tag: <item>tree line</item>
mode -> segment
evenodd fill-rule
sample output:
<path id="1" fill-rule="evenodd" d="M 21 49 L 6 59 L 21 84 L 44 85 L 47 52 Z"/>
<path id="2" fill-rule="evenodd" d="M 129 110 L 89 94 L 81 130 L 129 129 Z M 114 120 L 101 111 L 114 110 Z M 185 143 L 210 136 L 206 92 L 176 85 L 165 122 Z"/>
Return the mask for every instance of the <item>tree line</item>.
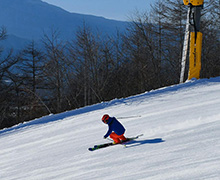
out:
<path id="1" fill-rule="evenodd" d="M 182 49 L 185 30 L 187 7 L 183 5 L 182 0 L 159 0 L 152 6 L 151 11 L 143 13 L 137 12 L 132 15 L 128 26 L 125 32 L 116 31 L 114 35 L 105 35 L 100 32 L 95 32 L 84 23 L 68 42 L 60 39 L 60 32 L 56 29 L 51 29 L 51 34 L 44 34 L 41 47 L 33 41 L 17 54 L 13 54 L 12 50 L 5 56 L 2 55 L 3 49 L 0 49 L 0 128 L 9 127 L 13 125 L 39 117 L 53 113 L 57 113 L 117 98 L 126 97 L 161 87 L 179 83 L 181 64 Z M 220 76 L 220 40 L 219 38 L 220 20 L 219 0 L 207 1 L 204 7 L 202 18 L 203 45 L 201 78 L 207 78 Z M 2 27 L 0 31 L 0 40 L 3 41 L 7 36 L 7 29 Z"/>

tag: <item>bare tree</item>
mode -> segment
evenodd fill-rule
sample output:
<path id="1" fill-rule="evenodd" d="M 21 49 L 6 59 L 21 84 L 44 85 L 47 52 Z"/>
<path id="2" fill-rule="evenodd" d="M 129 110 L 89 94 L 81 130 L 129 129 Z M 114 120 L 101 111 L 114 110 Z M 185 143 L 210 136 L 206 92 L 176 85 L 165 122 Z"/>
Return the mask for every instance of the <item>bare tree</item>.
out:
<path id="1" fill-rule="evenodd" d="M 214 1 L 209 1 L 204 4 L 204 10 L 202 22 L 203 39 L 202 64 L 201 77 L 203 78 L 207 78 L 211 77 L 220 76 L 220 38 L 219 40 L 220 34 L 220 30 L 219 32 L 220 26 L 220 1 L 218 0 L 212 0 Z"/>
<path id="2" fill-rule="evenodd" d="M 69 45 L 69 50 L 70 56 L 73 61 L 72 65 L 74 66 L 75 74 L 78 79 L 79 79 L 78 84 L 79 89 L 78 90 L 83 93 L 84 105 L 87 105 L 92 104 L 98 100 L 101 101 L 102 97 L 101 96 L 100 90 L 102 86 L 102 82 L 99 81 L 100 77 L 99 76 L 99 71 L 101 63 L 100 46 L 99 37 L 94 35 L 90 29 L 91 28 L 87 27 L 84 23 L 84 26 L 80 28 L 76 34 L 76 40 L 73 40 Z"/>
<path id="3" fill-rule="evenodd" d="M 50 92 L 51 97 L 50 98 L 50 102 L 54 112 L 60 112 L 64 109 L 62 109 L 62 104 L 64 100 L 64 95 L 63 95 L 65 87 L 65 82 L 66 78 L 65 77 L 67 69 L 67 62 L 65 54 L 65 44 L 59 37 L 60 35 L 58 30 L 54 30 L 52 29 L 50 34 L 44 34 L 43 42 L 46 50 L 45 56 L 45 60 L 46 62 L 44 66 L 44 75 L 46 83 L 45 85 Z"/>
<path id="4" fill-rule="evenodd" d="M 22 52 L 20 56 L 21 62 L 18 68 L 19 68 L 22 80 L 22 90 L 26 93 L 28 98 L 26 106 L 28 107 L 26 111 L 29 111 L 29 119 L 32 119 L 41 116 L 45 115 L 47 113 L 51 113 L 49 109 L 43 101 L 42 99 L 43 97 L 44 96 L 40 97 L 40 94 L 42 94 L 44 90 L 44 86 L 43 83 L 44 79 L 43 75 L 44 59 L 45 59 L 42 52 L 38 49 L 36 44 L 33 40 Z"/>
<path id="5" fill-rule="evenodd" d="M 1 27 L 0 32 L 0 40 L 2 40 L 6 39 L 7 35 L 7 31 L 5 27 Z"/>
<path id="6" fill-rule="evenodd" d="M 23 74 L 24 80 L 30 90 L 35 94 L 41 83 L 43 79 L 43 70 L 44 60 L 43 53 L 38 50 L 34 41 L 33 41 L 23 50 L 22 54 L 21 59 L 22 62 L 20 66 L 21 71 Z"/>
<path id="7" fill-rule="evenodd" d="M 1 47 L 0 52 L 0 128 L 2 128 L 6 126 L 10 126 L 11 124 L 11 122 L 9 122 L 13 119 L 13 115 L 11 111 L 10 113 L 10 108 L 12 100 L 12 89 L 10 86 L 10 80 L 9 76 L 8 76 L 12 68 L 18 61 L 18 59 L 12 57 L 12 50 L 9 51 L 9 53 L 3 56 L 2 54 L 3 50 L 3 47 Z M 5 40 L 3 39 L 7 38 L 7 33 L 6 28 L 2 27 L 0 30 L 0 41 Z"/>
<path id="8" fill-rule="evenodd" d="M 133 94 L 136 92 L 144 92 L 144 91 L 159 87 L 161 84 L 161 74 L 162 76 L 161 67 L 161 63 L 162 59 L 160 49 L 158 42 L 159 37 L 156 31 L 156 25 L 154 25 L 150 15 L 146 12 L 145 14 L 136 13 L 130 26 L 128 29 L 128 33 L 124 36 L 124 51 L 131 57 L 128 57 L 131 61 L 129 66 L 131 66 L 129 70 L 131 74 L 130 80 L 132 80 Z"/>

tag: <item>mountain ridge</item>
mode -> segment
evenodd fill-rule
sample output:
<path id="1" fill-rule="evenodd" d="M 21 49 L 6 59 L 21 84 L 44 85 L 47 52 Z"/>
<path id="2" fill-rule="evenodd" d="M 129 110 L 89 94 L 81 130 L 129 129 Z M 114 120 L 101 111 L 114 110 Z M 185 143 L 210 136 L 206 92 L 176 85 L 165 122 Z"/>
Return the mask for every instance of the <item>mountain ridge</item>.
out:
<path id="1" fill-rule="evenodd" d="M 81 27 L 85 22 L 92 30 L 96 31 L 97 29 L 105 34 L 112 34 L 116 32 L 116 29 L 125 30 L 127 22 L 120 21 L 114 20 L 110 20 L 103 17 L 99 17 L 91 15 L 87 15 L 74 13 L 71 13 L 61 8 L 47 3 L 40 0 L 15 0 L 11 1 L 5 0 L 0 0 L 0 26 L 6 27 L 9 37 L 11 34 L 18 37 L 28 41 L 34 40 L 39 41 L 42 37 L 44 33 L 47 34 L 51 33 L 52 28 L 60 31 L 61 37 L 64 41 L 72 38 L 79 27 Z M 4 42 L 4 44 L 7 44 L 7 38 Z M 3 44 L 3 42 L 0 43 Z"/>

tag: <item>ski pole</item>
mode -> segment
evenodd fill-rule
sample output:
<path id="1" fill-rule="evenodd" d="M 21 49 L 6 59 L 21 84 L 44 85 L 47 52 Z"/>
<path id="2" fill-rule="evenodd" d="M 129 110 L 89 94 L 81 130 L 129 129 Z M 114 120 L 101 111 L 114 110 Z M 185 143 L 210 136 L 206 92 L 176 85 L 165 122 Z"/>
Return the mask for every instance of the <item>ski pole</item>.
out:
<path id="1" fill-rule="evenodd" d="M 123 119 L 134 118 L 141 117 L 141 115 L 132 115 L 134 116 L 129 116 L 125 117 L 127 116 L 121 117 L 117 117 L 117 119 Z"/>
<path id="2" fill-rule="evenodd" d="M 113 140 L 109 138 L 105 138 L 108 140 L 113 142 Z"/>

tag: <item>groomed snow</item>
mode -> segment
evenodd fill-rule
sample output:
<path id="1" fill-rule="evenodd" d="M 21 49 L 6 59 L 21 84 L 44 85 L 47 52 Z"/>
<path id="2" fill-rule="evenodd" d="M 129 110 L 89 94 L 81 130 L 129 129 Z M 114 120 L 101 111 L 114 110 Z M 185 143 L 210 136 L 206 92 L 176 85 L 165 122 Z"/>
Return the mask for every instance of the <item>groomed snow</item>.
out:
<path id="1" fill-rule="evenodd" d="M 8 129 L 0 130 L 0 180 L 93 180 L 91 179 L 109 180 L 115 179 L 122 180 L 135 180 L 139 179 L 152 180 L 220 180 L 220 77 L 215 78 L 192 81 L 179 85 L 163 88 L 135 96 L 124 99 L 117 99 L 72 111 L 44 117 Z M 130 137 L 140 134 L 145 134 L 141 138 L 125 147 L 118 145 L 91 152 L 87 149 L 95 144 L 109 142 L 102 137 L 107 132 L 107 126 L 101 122 L 101 116 L 106 113 L 118 118 L 126 128 L 126 136 Z"/>

